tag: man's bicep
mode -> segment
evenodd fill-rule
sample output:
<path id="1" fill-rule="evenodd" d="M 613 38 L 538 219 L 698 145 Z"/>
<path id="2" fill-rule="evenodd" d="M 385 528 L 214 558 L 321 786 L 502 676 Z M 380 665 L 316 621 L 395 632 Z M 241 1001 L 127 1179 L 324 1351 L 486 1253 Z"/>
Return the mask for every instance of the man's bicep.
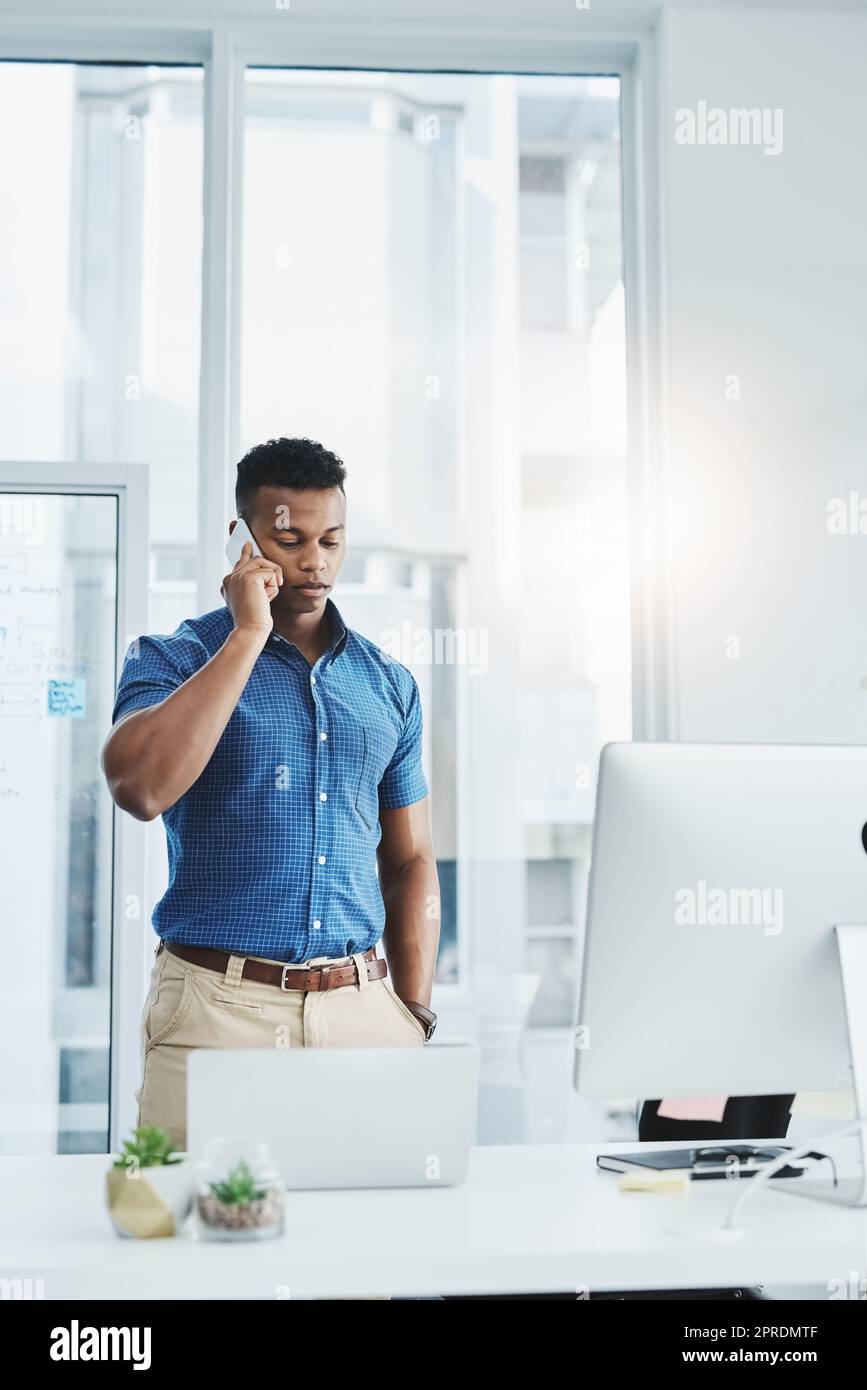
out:
<path id="1" fill-rule="evenodd" d="M 145 637 L 136 640 L 128 650 L 119 681 L 112 716 L 112 726 L 128 715 L 160 703 L 184 683 L 185 677 L 155 644 Z"/>
<path id="2" fill-rule="evenodd" d="M 377 853 L 381 873 L 395 872 L 408 863 L 418 858 L 433 858 L 433 849 L 430 816 L 430 797 L 426 795 L 421 799 L 408 805 L 380 811 L 381 838 Z"/>

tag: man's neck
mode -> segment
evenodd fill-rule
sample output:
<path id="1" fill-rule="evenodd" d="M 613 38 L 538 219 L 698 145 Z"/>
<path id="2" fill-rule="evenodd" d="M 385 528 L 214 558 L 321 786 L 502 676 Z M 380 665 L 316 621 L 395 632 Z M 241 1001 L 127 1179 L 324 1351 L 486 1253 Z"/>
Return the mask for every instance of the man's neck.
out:
<path id="1" fill-rule="evenodd" d="M 287 641 L 296 645 L 312 664 L 330 647 L 332 639 L 330 616 L 327 607 L 320 615 L 314 614 L 287 615 L 274 614 L 274 631 Z"/>

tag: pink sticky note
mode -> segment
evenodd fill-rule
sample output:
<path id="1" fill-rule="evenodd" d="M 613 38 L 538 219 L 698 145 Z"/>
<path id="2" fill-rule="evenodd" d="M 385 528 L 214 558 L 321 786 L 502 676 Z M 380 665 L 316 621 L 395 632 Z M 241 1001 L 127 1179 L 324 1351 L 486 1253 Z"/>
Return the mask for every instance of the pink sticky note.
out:
<path id="1" fill-rule="evenodd" d="M 659 1117 L 680 1120 L 704 1120 L 721 1122 L 728 1097 L 700 1097 L 698 1098 L 677 1098 L 663 1099 L 658 1107 L 657 1113 Z"/>

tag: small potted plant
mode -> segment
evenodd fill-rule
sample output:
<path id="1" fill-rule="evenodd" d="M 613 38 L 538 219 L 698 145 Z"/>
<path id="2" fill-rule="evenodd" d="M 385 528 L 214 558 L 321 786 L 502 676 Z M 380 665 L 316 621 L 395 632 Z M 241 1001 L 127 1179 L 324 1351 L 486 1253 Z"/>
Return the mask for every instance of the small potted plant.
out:
<path id="1" fill-rule="evenodd" d="M 205 1239 L 228 1240 L 249 1240 L 281 1235 L 283 1228 L 283 1186 L 278 1173 L 272 1162 L 267 1144 L 242 1145 L 217 1141 L 210 1146 L 207 1159 L 198 1166 L 199 1177 L 196 1204 L 199 1232 Z"/>
<path id="2" fill-rule="evenodd" d="M 123 1151 L 115 1160 L 107 1175 L 107 1194 L 109 1213 L 115 1229 L 120 1236 L 146 1238 L 169 1236 L 177 1234 L 191 1207 L 194 1183 L 190 1167 L 183 1154 L 177 1152 L 169 1135 L 160 1127 L 147 1125 L 134 1129 L 131 1138 L 124 1142 Z"/>

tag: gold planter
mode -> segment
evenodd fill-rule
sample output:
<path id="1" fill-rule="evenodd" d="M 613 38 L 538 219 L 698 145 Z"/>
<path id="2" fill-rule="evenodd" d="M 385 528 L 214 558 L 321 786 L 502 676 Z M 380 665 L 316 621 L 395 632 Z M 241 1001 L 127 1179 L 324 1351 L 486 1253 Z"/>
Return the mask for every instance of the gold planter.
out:
<path id="1" fill-rule="evenodd" d="M 107 1202 L 111 1220 L 118 1234 L 125 1237 L 153 1238 L 177 1235 L 190 1210 L 193 1192 L 193 1182 L 188 1164 L 183 1162 L 140 1169 L 111 1168 L 106 1175 Z"/>

